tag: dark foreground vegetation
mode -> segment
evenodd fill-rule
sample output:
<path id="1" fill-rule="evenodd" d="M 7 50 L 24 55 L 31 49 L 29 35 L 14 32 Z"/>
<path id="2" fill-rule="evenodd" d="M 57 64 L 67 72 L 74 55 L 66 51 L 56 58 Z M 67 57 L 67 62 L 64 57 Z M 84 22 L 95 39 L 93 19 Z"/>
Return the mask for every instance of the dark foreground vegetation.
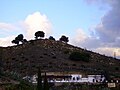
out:
<path id="1" fill-rule="evenodd" d="M 102 85 L 95 85 L 91 84 L 91 85 L 86 84 L 82 84 L 78 83 L 79 84 L 71 83 L 63 83 L 63 84 L 59 86 L 55 86 L 51 84 L 48 84 L 52 86 L 49 86 L 49 89 L 37 89 L 37 86 L 35 85 L 30 85 L 32 86 L 28 85 L 24 84 L 26 83 L 21 82 L 20 84 L 16 85 L 9 84 L 1 85 L 0 86 L 0 90 L 120 90 L 120 86 L 117 86 L 113 88 L 109 88 L 105 85 L 101 84 Z"/>
<path id="2" fill-rule="evenodd" d="M 38 74 L 37 72 L 38 77 L 37 80 L 37 84 L 35 84 L 31 83 L 26 80 L 22 79 L 18 76 L 13 75 L 9 73 L 1 73 L 0 75 L 0 79 L 5 79 L 3 80 L 7 79 L 5 78 L 6 76 L 9 82 L 11 78 L 13 81 L 14 79 L 14 83 L 0 83 L 0 90 L 120 90 L 120 83 L 116 83 L 116 86 L 114 87 L 108 87 L 107 83 L 108 84 L 109 83 L 104 82 L 98 83 L 83 83 L 73 82 L 59 83 L 61 82 L 57 83 L 59 82 L 55 83 L 49 83 L 48 80 L 46 72 L 45 71 L 44 75 L 41 75 L 41 71 L 39 67 L 38 69 Z"/>

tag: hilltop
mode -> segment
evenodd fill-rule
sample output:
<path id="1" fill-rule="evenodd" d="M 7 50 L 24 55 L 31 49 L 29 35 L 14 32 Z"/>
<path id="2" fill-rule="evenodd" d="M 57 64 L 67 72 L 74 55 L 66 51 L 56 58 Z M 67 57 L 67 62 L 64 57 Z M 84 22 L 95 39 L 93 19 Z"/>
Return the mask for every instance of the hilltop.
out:
<path id="1" fill-rule="evenodd" d="M 120 76 L 120 60 L 112 57 L 110 57 L 103 55 L 84 49 L 59 41 L 57 41 L 46 39 L 40 39 L 36 40 L 31 40 L 23 44 L 13 46 L 5 47 L 1 47 L 0 50 L 1 55 L 0 55 L 2 71 L 9 73 L 14 73 L 21 76 L 32 75 L 36 74 L 37 72 L 37 68 L 40 67 L 42 71 L 51 72 L 68 72 L 66 73 L 73 72 L 77 72 L 85 74 L 100 74 L 104 72 L 105 71 L 109 73 L 110 75 L 115 76 Z M 84 52 L 89 53 L 90 57 L 89 62 L 70 60 L 69 57 L 72 52 L 76 52 L 75 51 L 83 53 Z"/>

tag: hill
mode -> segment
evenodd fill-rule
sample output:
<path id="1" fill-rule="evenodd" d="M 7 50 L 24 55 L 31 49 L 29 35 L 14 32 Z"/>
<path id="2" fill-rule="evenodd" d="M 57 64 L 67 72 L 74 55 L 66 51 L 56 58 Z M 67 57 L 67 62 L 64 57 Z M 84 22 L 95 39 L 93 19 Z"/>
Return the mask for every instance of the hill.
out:
<path id="1" fill-rule="evenodd" d="M 74 46 L 63 42 L 45 39 L 41 39 L 37 40 L 31 40 L 23 44 L 7 47 L 1 47 L 0 50 L 0 57 L 1 61 L 0 65 L 1 67 L 1 71 L 8 73 L 8 72 L 14 74 L 21 75 L 19 76 L 33 75 L 37 73 L 37 68 L 40 67 L 42 71 L 53 72 L 77 72 L 85 74 L 100 74 L 104 72 L 106 72 L 113 76 L 115 76 L 120 77 L 120 60 L 110 57 L 103 55 L 84 49 L 77 47 Z M 73 51 L 74 53 L 75 51 L 83 53 L 84 52 L 89 53 L 90 56 L 89 61 L 90 62 L 85 62 L 81 60 L 80 61 L 70 60 L 69 57 Z"/>

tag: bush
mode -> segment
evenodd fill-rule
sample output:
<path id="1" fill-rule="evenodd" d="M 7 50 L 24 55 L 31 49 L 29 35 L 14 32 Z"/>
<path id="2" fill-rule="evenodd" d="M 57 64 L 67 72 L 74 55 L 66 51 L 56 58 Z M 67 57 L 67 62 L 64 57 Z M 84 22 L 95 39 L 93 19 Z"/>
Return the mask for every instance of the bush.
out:
<path id="1" fill-rule="evenodd" d="M 119 67 L 115 67 L 115 70 L 118 71 L 119 69 Z"/>
<path id="2" fill-rule="evenodd" d="M 70 60 L 80 61 L 89 62 L 90 56 L 90 54 L 85 52 L 79 53 L 81 52 L 72 52 L 69 57 Z"/>
<path id="3" fill-rule="evenodd" d="M 70 51 L 66 49 L 64 52 L 64 54 L 69 54 L 70 52 Z"/>

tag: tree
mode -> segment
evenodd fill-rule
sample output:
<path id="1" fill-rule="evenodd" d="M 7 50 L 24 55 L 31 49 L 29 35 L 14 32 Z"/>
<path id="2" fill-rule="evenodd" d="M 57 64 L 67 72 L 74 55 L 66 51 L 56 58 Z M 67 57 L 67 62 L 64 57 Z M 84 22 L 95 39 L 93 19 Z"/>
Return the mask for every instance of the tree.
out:
<path id="1" fill-rule="evenodd" d="M 22 35 L 24 34 L 19 34 L 15 39 L 15 40 L 22 41 L 23 41 L 24 36 Z"/>
<path id="2" fill-rule="evenodd" d="M 52 35 L 51 37 L 50 35 L 49 40 L 54 40 L 55 42 L 55 39 Z"/>
<path id="3" fill-rule="evenodd" d="M 61 41 L 66 42 L 66 44 L 69 40 L 68 39 L 68 37 L 67 37 L 63 35 L 62 35 L 60 39 L 58 40 Z"/>
<path id="4" fill-rule="evenodd" d="M 37 90 L 42 90 L 42 80 L 41 71 L 39 67 L 38 69 L 38 73 L 37 86 Z"/>
<path id="5" fill-rule="evenodd" d="M 104 74 L 105 80 L 107 80 L 109 83 L 111 79 L 110 77 L 110 74 L 108 70 L 104 70 L 102 73 L 103 76 Z"/>
<path id="6" fill-rule="evenodd" d="M 90 54 L 85 52 L 80 52 L 74 51 L 76 52 L 72 52 L 69 57 L 70 60 L 80 61 L 89 62 L 90 58 Z"/>
<path id="7" fill-rule="evenodd" d="M 46 34 L 42 31 L 37 31 L 35 34 L 35 38 L 38 39 L 38 37 L 39 37 L 43 38 L 45 35 Z"/>
<path id="8" fill-rule="evenodd" d="M 45 71 L 44 82 L 43 90 L 49 90 L 49 84 L 47 78 L 46 73 Z"/>
<path id="9" fill-rule="evenodd" d="M 12 40 L 12 43 L 14 43 L 18 45 L 19 43 L 19 41 L 17 40 Z"/>
<path id="10" fill-rule="evenodd" d="M 20 41 L 21 42 L 23 43 L 28 40 L 24 39 L 24 38 L 23 34 L 19 34 L 17 37 L 16 36 L 14 40 L 12 40 L 12 43 L 14 43 L 18 45 Z"/>
<path id="11" fill-rule="evenodd" d="M 26 43 L 27 41 L 28 40 L 24 39 L 23 38 L 22 43 Z"/>

